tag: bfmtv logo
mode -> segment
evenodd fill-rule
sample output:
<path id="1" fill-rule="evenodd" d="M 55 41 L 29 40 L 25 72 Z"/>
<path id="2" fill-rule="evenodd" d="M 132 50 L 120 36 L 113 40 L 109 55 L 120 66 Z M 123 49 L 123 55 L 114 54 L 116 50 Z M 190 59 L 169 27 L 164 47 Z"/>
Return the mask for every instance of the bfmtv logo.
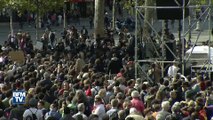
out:
<path id="1" fill-rule="evenodd" d="M 25 104 L 26 94 L 26 92 L 24 91 L 13 91 L 13 104 Z"/>

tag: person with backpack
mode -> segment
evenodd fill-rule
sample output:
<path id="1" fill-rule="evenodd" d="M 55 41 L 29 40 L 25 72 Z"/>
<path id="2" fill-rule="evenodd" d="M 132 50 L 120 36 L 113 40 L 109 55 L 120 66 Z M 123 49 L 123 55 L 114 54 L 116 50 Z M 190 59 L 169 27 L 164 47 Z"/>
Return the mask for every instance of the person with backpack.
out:
<path id="1" fill-rule="evenodd" d="M 24 111 L 23 118 L 23 120 L 43 120 L 43 115 L 41 110 L 39 110 L 36 108 L 37 104 L 38 101 L 34 98 L 32 98 L 29 100 L 29 104 L 30 108 Z"/>
<path id="2" fill-rule="evenodd" d="M 118 100 L 117 99 L 113 99 L 112 98 L 111 103 L 112 108 L 109 110 L 108 110 L 106 114 L 110 117 L 109 118 L 113 120 L 117 120 L 118 118 L 118 110 L 119 112 L 118 107 Z"/>

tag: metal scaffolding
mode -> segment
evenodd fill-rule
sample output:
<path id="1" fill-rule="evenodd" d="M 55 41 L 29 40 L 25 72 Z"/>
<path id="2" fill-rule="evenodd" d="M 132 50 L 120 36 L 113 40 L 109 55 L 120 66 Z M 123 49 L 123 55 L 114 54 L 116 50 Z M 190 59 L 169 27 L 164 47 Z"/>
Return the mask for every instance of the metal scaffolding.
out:
<path id="1" fill-rule="evenodd" d="M 185 16 L 185 8 L 194 9 L 195 9 L 199 6 L 195 5 L 185 5 L 185 0 L 181 1 L 183 2 L 182 6 L 139 6 L 138 4 L 138 0 L 136 0 L 135 3 L 135 78 L 141 77 L 139 75 L 139 69 L 143 68 L 140 65 L 140 63 L 153 63 L 155 62 L 160 63 L 162 71 L 162 75 L 164 78 L 164 63 L 174 63 L 174 61 L 169 61 L 165 60 L 165 48 L 167 48 L 171 53 L 174 57 L 176 59 L 182 60 L 178 62 L 182 65 L 182 74 L 184 74 L 185 66 L 185 64 L 190 58 L 191 53 L 186 59 L 185 52 L 185 45 L 184 47 L 185 42 L 184 39 L 185 39 L 187 35 L 191 35 L 190 33 L 198 21 L 199 23 L 199 19 L 204 18 L 204 21 L 202 22 L 208 22 L 209 40 L 208 44 L 209 48 L 209 53 L 210 55 L 211 54 L 210 47 L 212 36 L 211 29 L 212 31 L 211 24 L 211 13 L 212 5 L 211 0 L 208 0 L 208 4 L 204 5 L 200 5 L 199 7 L 206 7 L 206 10 L 201 14 L 199 18 L 196 18 L 196 20 L 192 22 L 189 19 L 189 24 L 187 27 L 185 24 L 186 19 Z M 152 25 L 151 21 L 145 21 L 145 19 L 144 18 L 143 23 L 147 23 L 152 30 L 156 35 L 162 46 L 161 47 L 161 55 L 159 56 L 163 56 L 159 58 L 139 59 L 138 56 L 138 44 L 140 43 L 140 39 L 138 37 L 139 33 L 138 28 L 139 30 L 139 22 L 141 19 L 141 15 L 143 19 L 145 15 L 143 15 L 142 11 L 141 13 L 142 9 L 163 9 L 167 8 L 172 9 L 178 8 L 181 8 L 183 12 L 182 14 L 183 16 L 182 20 L 180 20 L 180 22 L 182 21 L 182 31 L 178 34 L 180 34 L 180 38 L 179 43 L 180 41 L 182 45 L 181 52 L 181 56 L 176 56 L 174 52 L 166 45 L 163 36 L 159 36 L 157 31 L 155 27 Z M 197 35 L 196 41 L 192 44 L 193 49 L 198 42 L 202 31 L 199 31 Z M 211 56 L 209 55 L 208 66 L 212 65 L 211 60 Z M 143 75 L 146 79 L 150 79 L 149 76 L 145 75 L 144 76 L 145 70 L 144 72 L 142 69 Z M 163 21 L 162 24 L 162 28 L 165 26 Z M 210 76 L 210 72 L 212 71 L 208 70 L 209 72 L 209 78 Z M 153 41 L 150 41 L 153 45 L 154 47 Z M 163 28 L 162 30 L 162 35 L 163 33 Z M 159 54 L 159 53 L 157 50 L 156 52 Z M 210 67 L 208 67 L 209 69 L 211 68 Z"/>

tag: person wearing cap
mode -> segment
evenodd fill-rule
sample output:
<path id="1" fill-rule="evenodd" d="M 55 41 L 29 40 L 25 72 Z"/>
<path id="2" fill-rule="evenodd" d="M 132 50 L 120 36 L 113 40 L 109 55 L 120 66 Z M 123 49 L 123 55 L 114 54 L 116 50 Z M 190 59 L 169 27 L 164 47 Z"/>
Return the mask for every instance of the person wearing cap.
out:
<path id="1" fill-rule="evenodd" d="M 38 101 L 36 99 L 32 98 L 29 100 L 29 104 L 30 108 L 24 111 L 23 118 L 23 120 L 27 120 L 25 119 L 29 116 L 32 116 L 32 114 L 35 114 L 38 120 L 43 120 L 43 114 L 41 110 L 39 110 L 36 108 L 37 104 Z"/>
<path id="2" fill-rule="evenodd" d="M 140 112 L 142 114 L 143 114 L 144 108 L 144 103 L 140 100 L 140 96 L 138 91 L 134 90 L 136 91 L 132 91 L 131 95 L 132 99 L 131 101 L 132 107 L 136 108 L 136 110 Z"/>
<path id="3" fill-rule="evenodd" d="M 94 107 L 92 113 L 93 114 L 95 114 L 99 116 L 99 120 L 103 119 L 102 118 L 106 112 L 104 104 L 102 102 L 102 98 L 98 95 L 96 95 L 95 98 L 94 103 Z"/>

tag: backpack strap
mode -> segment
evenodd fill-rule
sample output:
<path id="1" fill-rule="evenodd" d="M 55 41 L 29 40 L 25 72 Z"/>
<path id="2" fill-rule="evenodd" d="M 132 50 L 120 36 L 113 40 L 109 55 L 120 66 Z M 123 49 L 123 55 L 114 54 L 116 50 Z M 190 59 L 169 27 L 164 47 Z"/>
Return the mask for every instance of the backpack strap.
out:
<path id="1" fill-rule="evenodd" d="M 38 110 L 37 108 L 35 113 L 33 113 L 30 109 L 29 107 L 29 111 L 33 114 L 36 114 Z"/>

